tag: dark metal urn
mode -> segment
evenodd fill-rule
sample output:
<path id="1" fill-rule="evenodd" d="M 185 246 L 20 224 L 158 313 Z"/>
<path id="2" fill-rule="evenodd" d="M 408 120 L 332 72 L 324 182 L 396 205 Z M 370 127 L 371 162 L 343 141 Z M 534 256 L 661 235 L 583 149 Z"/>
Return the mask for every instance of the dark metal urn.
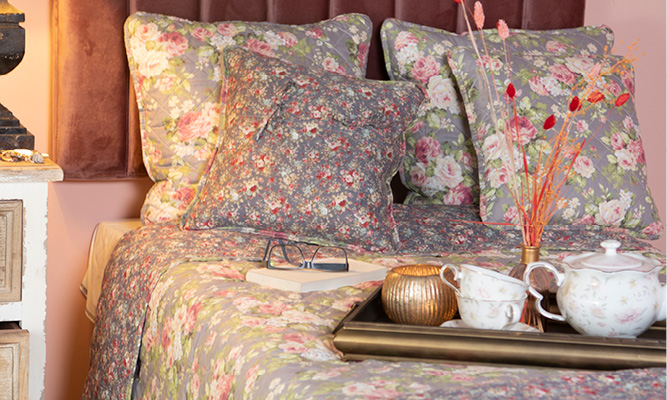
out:
<path id="1" fill-rule="evenodd" d="M 18 24 L 25 21 L 25 15 L 19 10 L 14 7 L 6 0 L 0 0 L 0 75 L 4 75 L 10 72 L 20 63 L 23 58 L 25 49 L 25 29 Z M 34 136 L 27 131 L 8 109 L 0 104 L 0 150 L 13 149 L 34 149 Z"/>

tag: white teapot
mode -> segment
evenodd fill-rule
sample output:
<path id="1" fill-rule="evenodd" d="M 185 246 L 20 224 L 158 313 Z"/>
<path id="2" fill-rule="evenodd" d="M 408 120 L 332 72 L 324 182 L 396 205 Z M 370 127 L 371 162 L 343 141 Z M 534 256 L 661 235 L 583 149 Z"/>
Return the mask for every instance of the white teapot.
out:
<path id="1" fill-rule="evenodd" d="M 587 253 L 567 257 L 563 260 L 565 272 L 561 273 L 551 264 L 544 262 L 537 262 L 529 264 L 524 274 L 524 281 L 530 285 L 530 272 L 538 268 L 546 268 L 554 273 L 558 287 L 557 296 L 557 304 L 562 315 L 553 314 L 543 309 L 540 302 L 543 296 L 532 287 L 528 289 L 535 298 L 537 309 L 545 317 L 560 321 L 566 321 L 581 334 L 595 336 L 634 338 L 644 332 L 654 323 L 665 319 L 667 315 L 666 306 L 666 287 L 659 282 L 660 263 L 640 255 L 632 254 L 618 254 L 617 250 L 620 246 L 620 241 L 608 240 L 601 243 L 606 253 Z"/>

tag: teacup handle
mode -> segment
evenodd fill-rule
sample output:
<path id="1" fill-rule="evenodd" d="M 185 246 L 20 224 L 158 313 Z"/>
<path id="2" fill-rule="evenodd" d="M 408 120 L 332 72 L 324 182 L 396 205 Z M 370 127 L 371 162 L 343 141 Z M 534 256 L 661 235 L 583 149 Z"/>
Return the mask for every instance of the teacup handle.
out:
<path id="1" fill-rule="evenodd" d="M 510 322 L 506 325 L 506 327 L 510 326 L 520 321 L 523 311 L 523 306 L 519 307 L 517 304 L 513 304 L 513 303 L 508 305 L 508 307 L 506 311 L 506 315 L 508 318 Z M 523 305 L 523 301 L 521 304 Z"/>
<path id="2" fill-rule="evenodd" d="M 453 279 L 457 282 L 459 282 L 459 277 L 460 271 L 459 267 L 456 266 L 451 264 L 445 264 L 440 270 L 440 277 L 443 282 L 454 290 L 457 295 L 460 295 L 460 290 L 451 283 L 444 277 L 444 273 L 447 269 L 451 269 L 452 270 L 454 275 Z"/>
<path id="3" fill-rule="evenodd" d="M 535 262 L 528 264 L 527 268 L 524 273 L 524 282 L 529 285 L 529 292 L 536 298 L 535 303 L 539 313 L 547 318 L 559 321 L 565 321 L 565 319 L 562 315 L 550 313 L 543 308 L 541 304 L 543 297 L 538 291 L 534 289 L 530 282 L 530 275 L 533 270 L 537 268 L 544 268 L 550 270 L 554 275 L 556 279 L 556 284 L 559 288 L 564 279 L 564 275 L 560 272 L 551 264 L 544 262 Z"/>

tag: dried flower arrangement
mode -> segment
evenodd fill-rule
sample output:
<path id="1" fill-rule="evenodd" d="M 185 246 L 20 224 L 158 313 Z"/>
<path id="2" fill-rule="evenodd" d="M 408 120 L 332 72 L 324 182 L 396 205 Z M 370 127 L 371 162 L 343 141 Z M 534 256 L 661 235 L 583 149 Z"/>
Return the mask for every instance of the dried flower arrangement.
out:
<path id="1" fill-rule="evenodd" d="M 497 170 L 503 172 L 502 181 L 506 186 L 516 207 L 517 225 L 522 233 L 524 246 L 539 247 L 544 229 L 556 211 L 567 206 L 569 200 L 563 197 L 562 190 L 568 180 L 582 150 L 597 133 L 614 107 L 621 107 L 629 100 L 631 93 L 613 94 L 603 77 L 618 74 L 631 68 L 632 58 L 604 58 L 604 62 L 598 62 L 584 72 L 582 78 L 573 84 L 567 98 L 566 109 L 555 112 L 544 119 L 542 129 L 545 134 L 541 140 L 533 140 L 536 135 L 533 124 L 527 118 L 519 113 L 517 105 L 519 95 L 512 80 L 510 57 L 506 41 L 510 35 L 510 30 L 504 20 L 497 21 L 498 36 L 502 39 L 505 59 L 501 64 L 495 62 L 487 47 L 482 30 L 485 22 L 485 16 L 481 3 L 476 1 L 473 10 L 467 9 L 463 13 L 473 49 L 477 59 L 478 73 L 481 77 L 480 96 L 486 96 L 490 105 L 493 124 L 499 138 L 498 143 L 502 156 Z M 594 107 L 598 110 L 601 103 L 606 103 L 609 107 L 606 115 L 600 117 L 602 122 L 592 136 L 578 136 L 575 129 L 578 120 Z M 498 82 L 496 78 L 497 68 L 506 68 L 507 81 Z M 479 35 L 474 34 L 468 15 L 471 14 Z M 466 9 L 465 1 L 453 0 Z"/>

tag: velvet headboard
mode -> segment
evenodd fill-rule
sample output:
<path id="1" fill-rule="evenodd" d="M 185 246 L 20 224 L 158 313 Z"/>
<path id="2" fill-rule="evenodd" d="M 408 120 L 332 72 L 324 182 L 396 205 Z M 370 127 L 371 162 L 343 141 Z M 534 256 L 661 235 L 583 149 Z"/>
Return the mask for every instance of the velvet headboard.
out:
<path id="1" fill-rule="evenodd" d="M 137 108 L 130 82 L 123 41 L 123 23 L 127 16 L 136 11 L 146 11 L 211 22 L 229 20 L 266 21 L 290 24 L 311 23 L 349 12 L 368 14 L 373 22 L 374 32 L 370 50 L 367 77 L 373 79 L 387 79 L 382 53 L 379 30 L 383 20 L 390 17 L 455 32 L 464 32 L 464 21 L 454 0 L 125 0 L 52 0 L 52 66 L 50 154 L 63 169 L 66 180 L 104 180 L 133 178 L 147 176 L 142 162 Z M 510 27 L 537 30 L 583 26 L 585 0 L 559 0 L 556 7 L 553 0 L 482 0 L 489 28 L 500 18 L 505 19 Z M 394 189 L 399 200 L 403 197 L 399 182 L 395 178 Z M 471 7 L 474 0 L 467 0 Z"/>

